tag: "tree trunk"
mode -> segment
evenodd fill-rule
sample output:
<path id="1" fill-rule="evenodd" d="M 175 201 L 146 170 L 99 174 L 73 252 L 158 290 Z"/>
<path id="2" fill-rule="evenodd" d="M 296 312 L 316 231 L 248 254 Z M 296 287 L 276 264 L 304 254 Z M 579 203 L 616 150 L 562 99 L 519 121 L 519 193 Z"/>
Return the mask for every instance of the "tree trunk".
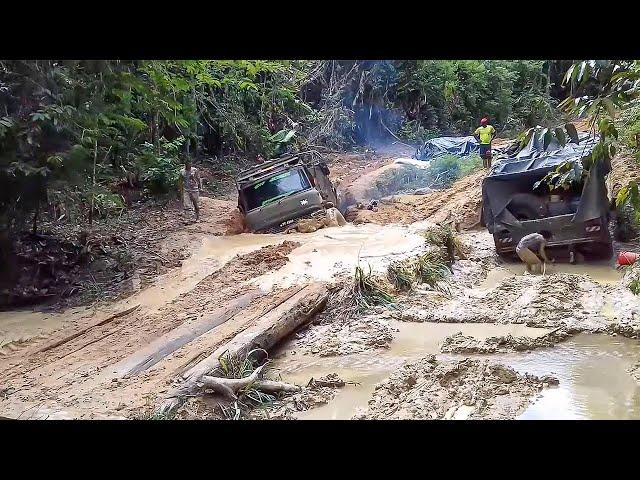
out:
<path id="1" fill-rule="evenodd" d="M 97 156 L 97 138 L 94 142 L 94 159 L 93 163 L 92 184 L 92 188 L 91 201 L 89 217 L 89 225 L 92 225 L 94 209 L 95 197 L 96 172 Z"/>
<path id="2" fill-rule="evenodd" d="M 36 200 L 36 206 L 33 219 L 32 232 L 35 235 L 37 233 L 37 229 L 38 221 L 40 210 L 40 203 L 41 205 L 40 198 L 40 193 L 38 190 L 38 196 Z"/>
<path id="3" fill-rule="evenodd" d="M 154 137 L 153 142 L 156 148 L 156 151 L 158 156 L 160 155 L 159 134 L 159 113 L 157 110 L 154 114 L 153 125 L 154 125 L 153 132 Z"/>
<path id="4" fill-rule="evenodd" d="M 234 400 L 237 399 L 236 393 L 240 390 L 250 386 L 254 389 L 263 392 L 267 393 L 288 392 L 286 393 L 299 392 L 302 388 L 299 386 L 279 381 L 265 380 L 261 380 L 253 375 L 240 379 L 230 379 L 218 377 L 206 376 L 202 376 L 202 383 L 206 388 L 210 388 L 217 392 L 225 395 Z"/>
<path id="5" fill-rule="evenodd" d="M 183 382 L 168 393 L 164 402 L 160 407 L 160 412 L 169 412 L 179 407 L 185 397 L 200 391 L 201 387 L 199 383 L 203 377 L 219 366 L 219 357 L 226 353 L 243 357 L 251 350 L 257 348 L 268 350 L 309 320 L 325 306 L 328 295 L 325 284 L 315 283 L 305 287 L 286 301 L 260 317 L 255 324 L 234 337 L 230 342 L 221 346 L 210 355 L 183 374 Z"/>
<path id="6" fill-rule="evenodd" d="M 118 363 L 112 369 L 115 374 L 115 378 L 136 374 L 146 370 L 159 362 L 164 358 L 196 338 L 227 321 L 256 299 L 264 294 L 258 290 L 253 290 L 221 307 L 200 319 L 183 325 L 167 333 Z"/>

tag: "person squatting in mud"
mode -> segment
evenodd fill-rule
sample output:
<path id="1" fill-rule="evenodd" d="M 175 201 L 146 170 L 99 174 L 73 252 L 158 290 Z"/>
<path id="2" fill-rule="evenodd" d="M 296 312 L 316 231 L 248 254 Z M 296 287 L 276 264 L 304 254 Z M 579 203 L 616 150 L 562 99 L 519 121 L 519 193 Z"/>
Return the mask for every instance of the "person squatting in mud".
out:
<path id="1" fill-rule="evenodd" d="M 489 121 L 487 117 L 481 118 L 481 126 L 476 129 L 474 133 L 475 138 L 479 141 L 479 152 L 480 156 L 483 160 L 483 168 L 490 168 L 492 156 L 491 151 L 491 143 L 497 132 L 493 126 L 488 123 Z"/>
<path id="2" fill-rule="evenodd" d="M 191 160 L 187 159 L 184 167 L 181 171 L 181 186 L 183 207 L 186 213 L 188 203 L 191 203 L 195 212 L 195 217 L 196 221 L 199 221 L 199 195 L 202 188 L 202 181 L 198 169 L 191 166 Z"/>
<path id="3" fill-rule="evenodd" d="M 540 273 L 543 273 L 546 265 L 550 260 L 548 258 L 545 251 L 547 240 L 551 235 L 547 232 L 541 233 L 533 233 L 525 236 L 521 239 L 516 248 L 516 252 L 518 256 L 526 265 L 526 273 L 533 273 L 535 266 L 539 266 Z"/>

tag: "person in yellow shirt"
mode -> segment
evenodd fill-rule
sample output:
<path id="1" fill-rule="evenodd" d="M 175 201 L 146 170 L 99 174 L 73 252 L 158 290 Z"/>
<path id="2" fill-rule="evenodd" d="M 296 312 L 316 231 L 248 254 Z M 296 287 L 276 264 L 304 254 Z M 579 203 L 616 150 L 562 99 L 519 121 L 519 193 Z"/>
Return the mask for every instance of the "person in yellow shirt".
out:
<path id="1" fill-rule="evenodd" d="M 485 117 L 481 119 L 481 126 L 475 130 L 474 135 L 480 143 L 480 155 L 483 160 L 483 166 L 488 169 L 491 165 L 491 143 L 496 134 L 496 131 L 494 127 L 488 123 L 488 118 Z"/>

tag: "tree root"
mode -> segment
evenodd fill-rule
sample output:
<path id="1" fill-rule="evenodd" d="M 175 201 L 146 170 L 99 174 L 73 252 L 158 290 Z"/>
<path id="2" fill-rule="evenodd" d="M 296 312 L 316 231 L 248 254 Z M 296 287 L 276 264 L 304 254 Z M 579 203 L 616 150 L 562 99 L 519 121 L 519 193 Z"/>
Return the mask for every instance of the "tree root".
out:
<path id="1" fill-rule="evenodd" d="M 297 392 L 302 388 L 295 385 L 277 381 L 263 380 L 257 380 L 267 363 L 259 367 L 249 376 L 239 379 L 234 379 L 221 377 L 205 376 L 201 377 L 201 383 L 207 388 L 209 388 L 234 400 L 237 400 L 237 392 L 250 386 L 257 390 L 269 393 L 282 391 L 287 392 Z"/>

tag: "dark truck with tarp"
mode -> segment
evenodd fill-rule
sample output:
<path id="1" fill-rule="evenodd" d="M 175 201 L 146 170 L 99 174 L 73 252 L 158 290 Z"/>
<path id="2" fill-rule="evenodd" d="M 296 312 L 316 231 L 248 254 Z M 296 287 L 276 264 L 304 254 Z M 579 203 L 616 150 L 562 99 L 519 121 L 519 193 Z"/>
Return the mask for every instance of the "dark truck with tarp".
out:
<path id="1" fill-rule="evenodd" d="M 258 233 L 277 233 L 295 227 L 300 220 L 324 216 L 327 207 L 338 207 L 338 198 L 336 190 L 328 177 L 329 170 L 325 162 L 313 154 L 302 153 L 289 154 L 262 163 L 241 172 L 235 180 L 238 193 L 238 207 L 244 218 L 245 224 L 250 231 Z"/>
<path id="2" fill-rule="evenodd" d="M 611 169 L 610 161 L 591 162 L 590 156 L 597 139 L 588 134 L 574 132 L 573 139 L 562 144 L 545 130 L 542 135 L 533 134 L 524 148 L 511 149 L 508 155 L 494 163 L 482 184 L 482 222 L 493 235 L 497 253 L 504 258 L 514 257 L 517 244 L 525 235 L 536 232 L 549 234 L 548 247 L 554 258 L 562 258 L 565 253 L 573 260 L 571 252 L 580 253 L 587 257 L 609 258 L 613 255 L 612 241 L 608 227 L 610 218 L 610 202 L 605 181 Z M 582 180 L 557 189 L 545 186 L 546 179 L 556 180 L 573 167 L 583 175 L 574 177 Z"/>

